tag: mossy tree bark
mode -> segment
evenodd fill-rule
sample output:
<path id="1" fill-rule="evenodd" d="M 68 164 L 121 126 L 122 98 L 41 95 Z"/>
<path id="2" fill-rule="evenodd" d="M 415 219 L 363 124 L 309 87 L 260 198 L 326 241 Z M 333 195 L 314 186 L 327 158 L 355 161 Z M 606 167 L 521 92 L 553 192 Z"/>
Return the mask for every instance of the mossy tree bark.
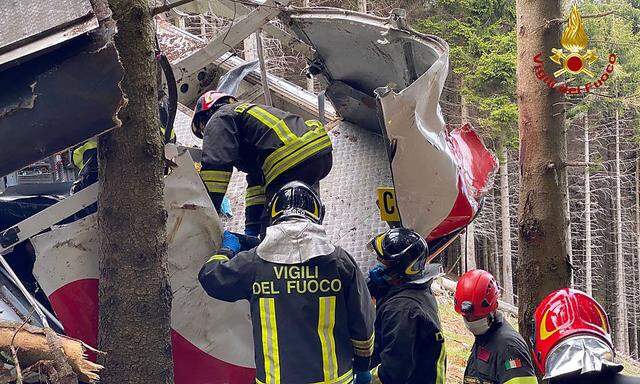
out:
<path id="1" fill-rule="evenodd" d="M 108 0 L 118 27 L 115 43 L 124 69 L 124 77 L 121 86 L 129 102 L 117 114 L 123 126 L 99 138 L 99 154 L 101 190 L 98 201 L 98 219 L 101 236 L 101 246 L 99 298 L 100 308 L 99 348 L 107 353 L 100 361 L 105 367 L 101 382 L 107 384 L 136 383 L 162 384 L 173 382 L 172 350 L 170 336 L 171 292 L 168 280 L 166 252 L 166 225 L 167 215 L 163 201 L 163 147 L 160 134 L 158 117 L 154 28 L 148 0 Z"/>

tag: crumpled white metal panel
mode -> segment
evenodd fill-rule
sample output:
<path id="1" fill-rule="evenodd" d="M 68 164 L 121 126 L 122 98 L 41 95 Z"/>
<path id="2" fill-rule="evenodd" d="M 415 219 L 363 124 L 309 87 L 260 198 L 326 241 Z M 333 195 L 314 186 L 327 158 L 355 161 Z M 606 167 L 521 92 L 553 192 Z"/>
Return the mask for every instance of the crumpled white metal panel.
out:
<path id="1" fill-rule="evenodd" d="M 201 267 L 219 245 L 222 227 L 212 203 L 187 151 L 180 148 L 181 154 L 175 160 L 179 165 L 165 180 L 165 206 L 168 212 L 167 235 L 170 285 L 173 293 L 172 315 L 173 343 L 177 383 L 203 383 L 208 381 L 180 379 L 180 372 L 186 372 L 188 378 L 209 377 L 213 369 L 223 382 L 228 377 L 250 376 L 254 367 L 253 344 L 248 302 L 227 303 L 209 297 L 199 284 L 198 273 Z M 95 344 L 97 327 L 98 230 L 94 214 L 82 220 L 56 227 L 50 231 L 32 239 L 37 255 L 34 273 L 69 335 L 83 339 L 90 344 Z"/>
<path id="2" fill-rule="evenodd" d="M 386 87 L 377 90 L 383 113 L 385 130 L 394 153 L 390 159 L 396 195 L 396 202 L 403 226 L 414 229 L 429 240 L 441 237 L 465 226 L 472 221 L 480 208 L 482 197 L 491 186 L 497 166 L 496 158 L 484 145 L 481 139 L 468 124 L 449 132 L 446 127 L 439 104 L 439 100 L 448 72 L 448 49 L 439 58 L 425 73 L 409 86 L 398 93 Z"/>

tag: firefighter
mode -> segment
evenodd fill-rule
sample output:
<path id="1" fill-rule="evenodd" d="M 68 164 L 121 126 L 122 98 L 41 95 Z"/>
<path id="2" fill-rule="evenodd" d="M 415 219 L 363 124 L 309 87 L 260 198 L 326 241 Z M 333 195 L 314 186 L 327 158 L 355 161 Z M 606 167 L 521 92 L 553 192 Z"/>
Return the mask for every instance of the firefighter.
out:
<path id="1" fill-rule="evenodd" d="M 431 384 L 444 384 L 446 373 L 446 354 L 442 329 L 440 322 L 437 303 L 431 289 L 431 282 L 440 270 L 439 265 L 431 265 L 437 267 L 435 274 L 426 272 L 427 243 L 419 234 L 409 229 L 395 228 L 375 237 L 369 244 L 374 251 L 380 264 L 372 269 L 369 274 L 369 285 L 376 300 L 375 345 L 372 363 L 372 383 L 377 384 Z"/>
<path id="2" fill-rule="evenodd" d="M 325 383 L 345 384 L 354 381 L 359 384 L 367 382 L 368 367 L 373 348 L 374 308 L 363 277 L 352 257 L 345 251 L 331 244 L 321 224 L 324 214 L 324 207 L 313 189 L 300 182 L 290 182 L 274 195 L 269 207 L 271 223 L 262 242 L 256 248 L 233 255 L 240 247 L 237 237 L 226 231 L 222 249 L 205 263 L 199 274 L 199 281 L 209 296 L 230 302 L 246 299 L 250 303 L 256 363 L 256 383 L 281 383 L 286 384 Z"/>
<path id="3" fill-rule="evenodd" d="M 606 312 L 596 301 L 585 293 L 578 290 L 566 288 L 551 293 L 540 303 L 535 312 L 535 329 L 532 341 L 534 348 L 534 361 L 546 380 L 551 384 L 605 384 L 640 384 L 640 378 L 624 376 L 620 373 L 624 367 L 614 361 L 615 354 L 611 336 L 611 329 Z"/>
<path id="4" fill-rule="evenodd" d="M 512 328 L 498 309 L 498 301 L 500 293 L 496 280 L 490 273 L 483 270 L 476 269 L 469 271 L 462 275 L 458 281 L 454 298 L 455 311 L 463 316 L 465 325 L 470 332 L 474 334 L 475 339 L 464 375 L 464 384 L 533 384 L 538 383 L 532 361 L 526 344 L 522 337 Z"/>
<path id="5" fill-rule="evenodd" d="M 77 193 L 81 190 L 86 188 L 98 181 L 98 171 L 97 136 L 96 136 L 76 147 L 72 152 L 72 162 L 79 172 L 77 177 L 71 188 L 71 194 Z M 166 109 L 166 104 L 160 103 L 159 106 L 160 132 L 165 143 L 165 126 L 167 125 L 168 113 Z M 74 215 L 74 219 L 79 219 L 96 212 L 98 204 L 94 203 Z M 173 129 L 170 132 L 170 138 L 168 142 L 175 143 L 177 138 Z"/>
<path id="6" fill-rule="evenodd" d="M 93 137 L 74 149 L 72 153 L 72 161 L 79 172 L 77 180 L 73 185 L 71 192 L 76 193 L 85 188 L 98 181 L 98 170 L 97 147 L 97 137 Z M 165 126 L 167 125 L 168 115 L 166 104 L 159 103 L 160 132 L 165 143 Z M 172 129 L 170 133 L 170 138 L 168 142 L 175 143 L 176 139 L 175 131 Z"/>
<path id="7" fill-rule="evenodd" d="M 332 161 L 332 147 L 330 139 L 322 124 L 316 120 L 305 120 L 299 116 L 268 106 L 239 102 L 232 96 L 221 92 L 209 91 L 202 95 L 196 103 L 192 124 L 193 133 L 203 140 L 202 166 L 200 174 L 205 183 L 215 207 L 218 211 L 230 180 L 234 167 L 246 173 L 247 187 L 245 198 L 245 234 L 255 236 L 264 233 L 269 216 L 264 210 L 266 204 L 279 189 L 288 182 L 298 180 L 310 185 L 318 191 L 318 183 L 331 171 Z"/>

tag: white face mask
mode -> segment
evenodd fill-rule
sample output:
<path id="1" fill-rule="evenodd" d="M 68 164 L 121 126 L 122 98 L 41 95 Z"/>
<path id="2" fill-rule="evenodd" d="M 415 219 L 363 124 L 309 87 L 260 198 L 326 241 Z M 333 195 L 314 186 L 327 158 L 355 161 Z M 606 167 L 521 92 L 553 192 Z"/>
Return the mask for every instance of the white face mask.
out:
<path id="1" fill-rule="evenodd" d="M 491 325 L 490 316 L 489 316 L 473 321 L 469 321 L 464 317 L 464 323 L 467 329 L 473 334 L 477 336 L 484 334 L 490 329 Z"/>

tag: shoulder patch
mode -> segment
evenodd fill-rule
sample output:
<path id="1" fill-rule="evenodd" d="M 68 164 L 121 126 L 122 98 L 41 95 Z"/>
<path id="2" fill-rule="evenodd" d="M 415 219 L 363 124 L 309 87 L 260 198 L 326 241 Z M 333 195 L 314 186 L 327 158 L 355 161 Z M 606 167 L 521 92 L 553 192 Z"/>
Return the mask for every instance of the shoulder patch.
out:
<path id="1" fill-rule="evenodd" d="M 518 368 L 522 367 L 522 364 L 521 359 L 517 358 L 513 359 L 510 359 L 505 362 L 505 370 L 509 370 L 511 369 Z"/>
<path id="2" fill-rule="evenodd" d="M 478 350 L 477 355 L 478 359 L 486 363 L 489 362 L 492 352 L 487 349 L 483 347 L 480 347 Z"/>

